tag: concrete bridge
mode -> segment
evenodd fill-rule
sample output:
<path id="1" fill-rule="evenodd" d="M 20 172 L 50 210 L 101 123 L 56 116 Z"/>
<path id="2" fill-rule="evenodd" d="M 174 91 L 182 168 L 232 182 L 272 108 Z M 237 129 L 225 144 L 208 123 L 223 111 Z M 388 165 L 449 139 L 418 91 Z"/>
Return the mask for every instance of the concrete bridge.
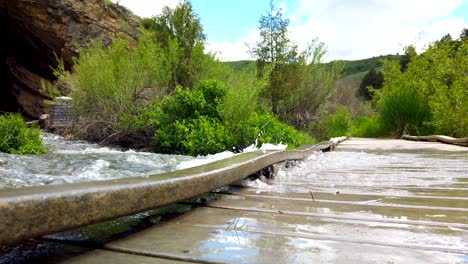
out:
<path id="1" fill-rule="evenodd" d="M 295 151 L 261 152 L 246 154 L 196 168 L 136 179 L 94 183 L 71 184 L 66 186 L 25 188 L 14 192 L 0 192 L 0 241 L 4 244 L 13 244 L 31 237 L 36 238 L 20 246 L 10 246 L 4 255 L 0 255 L 0 261 L 11 262 L 120 263 L 376 263 L 468 263 L 468 148 L 432 142 L 416 142 L 399 140 L 352 139 L 339 144 L 334 152 L 319 154 L 317 150 L 330 149 L 333 144 L 325 143 Z M 273 179 L 251 182 L 243 187 L 230 184 L 273 164 L 287 160 L 307 160 L 297 163 L 288 161 Z M 50 233 L 90 224 L 143 211 L 138 214 L 55 234 Z"/>

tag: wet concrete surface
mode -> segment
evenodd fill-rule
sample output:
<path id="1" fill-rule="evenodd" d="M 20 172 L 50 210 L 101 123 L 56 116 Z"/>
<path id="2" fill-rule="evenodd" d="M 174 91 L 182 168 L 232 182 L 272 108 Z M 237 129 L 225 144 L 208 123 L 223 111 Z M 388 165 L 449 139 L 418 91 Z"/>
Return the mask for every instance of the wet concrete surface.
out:
<path id="1" fill-rule="evenodd" d="M 127 236 L 122 236 L 99 243 L 98 250 L 85 252 L 78 256 L 68 258 L 65 263 L 166 263 L 176 263 L 185 261 L 199 263 L 462 263 L 468 263 L 468 187 L 465 182 L 468 177 L 468 148 L 437 143 L 394 140 L 351 139 L 338 146 L 334 152 L 316 154 L 288 169 L 281 170 L 274 180 L 248 182 L 245 187 L 233 186 L 219 190 L 214 194 L 182 203 L 183 210 L 178 215 Z M 70 244 L 77 240 L 58 235 L 57 240 Z M 87 241 L 88 245 L 96 238 L 90 236 Z"/>
<path id="2" fill-rule="evenodd" d="M 225 159 L 199 166 L 158 174 L 139 177 L 100 181 L 84 182 L 56 185 L 39 186 L 0 190 L 0 245 L 19 243 L 27 239 L 80 227 L 142 212 L 182 201 L 227 185 L 247 177 L 271 165 L 290 159 L 303 159 L 314 152 L 332 146 L 328 141 L 314 145 L 306 146 L 302 149 L 279 151 L 258 151 L 245 153 Z"/>

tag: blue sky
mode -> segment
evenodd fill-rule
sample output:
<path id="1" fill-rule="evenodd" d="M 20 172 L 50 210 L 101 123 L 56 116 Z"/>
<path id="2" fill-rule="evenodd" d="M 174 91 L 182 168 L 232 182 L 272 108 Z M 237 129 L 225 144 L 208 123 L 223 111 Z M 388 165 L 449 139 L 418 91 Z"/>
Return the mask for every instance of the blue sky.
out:
<path id="1" fill-rule="evenodd" d="M 317 38 L 326 44 L 328 53 L 325 60 L 344 59 L 359 59 L 388 54 L 402 53 L 405 46 L 412 44 L 417 46 L 422 51 L 429 42 L 439 39 L 448 32 L 454 37 L 458 37 L 463 27 L 468 28 L 468 0 L 275 0 L 276 5 L 283 7 L 284 15 L 291 20 L 290 31 L 290 37 L 302 50 L 312 39 Z M 248 52 L 248 45 L 253 46 L 258 39 L 258 22 L 260 15 L 265 14 L 269 6 L 269 0 L 191 0 L 195 11 L 199 14 L 207 36 L 207 49 L 218 53 L 220 58 L 224 60 L 232 60 L 251 59 Z M 172 7 L 176 6 L 179 0 L 119 0 L 120 4 L 126 6 L 139 16 L 146 17 L 159 14 L 165 5 Z"/>
<path id="2" fill-rule="evenodd" d="M 192 2 L 195 11 L 199 14 L 206 33 L 211 41 L 221 42 L 224 41 L 234 41 L 238 38 L 243 36 L 249 29 L 257 27 L 260 15 L 269 7 L 269 1 L 243 0 L 230 1 L 210 0 L 196 0 Z"/>

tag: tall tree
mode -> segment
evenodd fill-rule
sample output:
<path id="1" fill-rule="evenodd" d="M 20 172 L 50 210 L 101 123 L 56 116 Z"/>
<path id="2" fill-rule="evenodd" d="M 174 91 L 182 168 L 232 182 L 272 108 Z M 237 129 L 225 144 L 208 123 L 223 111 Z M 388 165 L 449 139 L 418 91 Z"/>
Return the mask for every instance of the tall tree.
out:
<path id="1" fill-rule="evenodd" d="M 260 41 L 256 43 L 256 47 L 251 51 L 257 59 L 257 66 L 259 74 L 265 74 L 267 68 L 271 70 L 269 72 L 270 76 L 269 94 L 273 113 L 277 114 L 279 101 L 288 93 L 285 89 L 288 85 L 288 80 L 289 72 L 295 70 L 290 65 L 298 61 L 298 57 L 297 46 L 292 43 L 288 37 L 288 28 L 290 21 L 284 18 L 281 8 L 275 7 L 273 0 L 271 0 L 269 9 L 265 15 L 261 15 L 259 22 L 260 36 Z"/>
<path id="2" fill-rule="evenodd" d="M 193 87 L 195 83 L 196 64 L 194 57 L 203 53 L 204 49 L 204 43 L 206 39 L 199 16 L 194 11 L 191 2 L 183 0 L 173 9 L 166 6 L 163 10 L 162 14 L 153 18 L 144 20 L 144 27 L 154 32 L 156 40 L 160 45 L 169 54 L 173 54 L 167 64 L 172 70 L 172 80 L 170 85 L 173 90 L 178 84 L 187 87 Z"/>
<path id="3" fill-rule="evenodd" d="M 359 95 L 363 97 L 367 100 L 371 100 L 373 98 L 373 94 L 369 91 L 368 87 L 370 86 L 374 89 L 378 89 L 382 88 L 384 80 L 384 77 L 382 73 L 383 72 L 377 71 L 373 68 L 371 68 L 363 78 L 359 87 Z"/>

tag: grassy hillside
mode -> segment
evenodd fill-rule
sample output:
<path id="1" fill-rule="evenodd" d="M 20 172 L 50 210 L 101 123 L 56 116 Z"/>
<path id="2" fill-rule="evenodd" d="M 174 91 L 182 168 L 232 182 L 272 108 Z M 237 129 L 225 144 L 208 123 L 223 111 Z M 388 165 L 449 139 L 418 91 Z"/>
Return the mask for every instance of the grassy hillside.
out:
<path id="1" fill-rule="evenodd" d="M 227 64 L 232 67 L 233 70 L 236 71 L 240 71 L 248 69 L 255 66 L 255 61 L 247 60 L 243 60 L 239 61 L 234 61 L 224 62 Z"/>
<path id="2" fill-rule="evenodd" d="M 364 73 L 368 71 L 372 68 L 377 69 L 382 67 L 383 65 L 383 60 L 386 59 L 393 61 L 400 61 L 402 55 L 386 55 L 384 56 L 375 57 L 359 60 L 342 60 L 340 61 L 344 63 L 343 76 L 345 76 L 352 75 L 364 72 Z M 337 63 L 335 62 L 330 62 L 330 64 Z"/>
<path id="3" fill-rule="evenodd" d="M 373 68 L 377 69 L 382 67 L 383 63 L 382 62 L 383 59 L 394 60 L 399 61 L 403 55 L 386 55 L 384 56 L 375 57 L 359 60 L 340 60 L 340 62 L 344 63 L 343 76 L 344 77 L 351 75 L 353 75 L 353 78 L 362 79 L 366 72 Z M 225 62 L 229 65 L 236 71 L 248 69 L 249 67 L 253 67 L 255 65 L 255 61 L 244 60 L 238 61 Z M 332 65 L 339 61 L 328 62 L 327 64 Z"/>

